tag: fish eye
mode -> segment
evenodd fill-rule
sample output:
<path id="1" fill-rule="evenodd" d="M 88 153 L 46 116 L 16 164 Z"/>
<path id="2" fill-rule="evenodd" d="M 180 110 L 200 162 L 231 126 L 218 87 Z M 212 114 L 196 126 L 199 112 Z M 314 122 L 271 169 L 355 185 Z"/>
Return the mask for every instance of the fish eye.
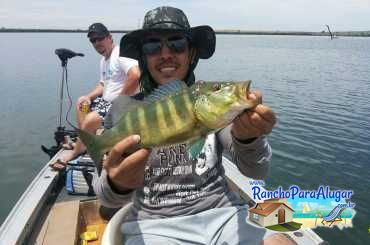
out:
<path id="1" fill-rule="evenodd" d="M 216 83 L 216 84 L 213 85 L 212 88 L 214 91 L 217 91 L 221 89 L 221 84 Z"/>

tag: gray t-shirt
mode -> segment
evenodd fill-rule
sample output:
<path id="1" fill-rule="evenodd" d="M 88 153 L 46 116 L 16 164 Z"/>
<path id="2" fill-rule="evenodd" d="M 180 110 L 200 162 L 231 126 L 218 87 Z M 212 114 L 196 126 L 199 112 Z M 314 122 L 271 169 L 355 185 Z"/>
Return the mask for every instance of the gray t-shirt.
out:
<path id="1" fill-rule="evenodd" d="M 167 217 L 189 215 L 213 208 L 228 207 L 243 204 L 243 201 L 230 190 L 227 184 L 222 163 L 222 153 L 229 154 L 242 173 L 253 178 L 262 178 L 266 175 L 271 154 L 271 149 L 265 137 L 261 137 L 249 144 L 242 144 L 231 135 L 231 125 L 216 133 L 208 135 L 203 149 L 195 160 L 189 156 L 187 143 L 166 147 L 153 148 L 145 169 L 144 186 L 128 195 L 121 195 L 114 192 L 108 183 L 106 172 L 103 168 L 102 175 L 94 180 L 94 190 L 104 206 L 113 207 L 119 207 L 128 198 L 132 198 L 134 204 L 128 220 L 162 218 Z M 110 121 L 117 122 L 115 115 L 120 115 L 121 104 L 119 99 L 113 103 L 111 114 L 107 124 L 111 125 Z"/>

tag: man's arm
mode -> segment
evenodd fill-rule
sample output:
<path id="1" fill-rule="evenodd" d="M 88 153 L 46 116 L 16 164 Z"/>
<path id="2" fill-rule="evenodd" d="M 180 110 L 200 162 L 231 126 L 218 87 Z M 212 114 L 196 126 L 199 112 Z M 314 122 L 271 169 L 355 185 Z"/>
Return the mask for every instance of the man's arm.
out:
<path id="1" fill-rule="evenodd" d="M 140 74 L 141 74 L 138 66 L 136 65 L 132 67 L 131 67 L 127 73 L 127 77 L 126 81 L 123 82 L 123 87 L 121 93 L 121 95 L 133 95 L 137 89 L 139 85 Z"/>
<path id="2" fill-rule="evenodd" d="M 141 75 L 140 70 L 138 66 L 138 61 L 130 58 L 124 57 L 119 57 L 118 59 L 118 63 L 121 69 L 126 75 L 127 73 L 127 77 L 126 81 L 123 81 L 123 87 L 121 93 L 121 95 L 133 95 L 135 92 L 139 84 L 140 76 Z"/>
<path id="3" fill-rule="evenodd" d="M 271 158 L 271 148 L 265 135 L 271 132 L 276 122 L 276 118 L 274 113 L 270 107 L 261 104 L 262 100 L 262 96 L 260 92 L 256 92 L 248 94 L 249 99 L 254 100 L 259 103 L 256 107 L 244 112 L 235 119 L 232 124 L 219 132 L 218 135 L 219 139 L 225 150 L 229 153 L 241 172 L 245 175 L 252 178 L 261 179 L 267 174 L 268 164 Z"/>
<path id="4" fill-rule="evenodd" d="M 234 137 L 231 132 L 231 125 L 217 133 L 218 140 L 220 141 L 225 151 L 231 156 L 232 160 L 236 165 L 242 174 L 249 177 L 256 179 L 262 179 L 266 176 L 268 169 L 272 153 L 271 148 L 267 140 L 266 136 L 261 136 L 255 139 L 251 142 L 245 143 L 241 142 Z"/>
<path id="5" fill-rule="evenodd" d="M 101 200 L 103 205 L 109 207 L 120 207 L 124 201 L 131 197 L 132 191 L 143 186 L 144 182 L 144 173 L 147 160 L 150 154 L 150 150 L 146 149 L 141 149 L 127 156 L 123 156 L 123 153 L 129 151 L 129 149 L 135 146 L 140 141 L 140 137 L 137 135 L 133 135 L 125 138 L 115 145 L 104 162 L 101 176 L 95 178 L 93 184 L 94 190 L 99 199 Z"/>
<path id="6" fill-rule="evenodd" d="M 84 95 L 78 98 L 77 103 L 77 109 L 80 110 L 82 102 L 87 101 L 90 105 L 91 103 L 91 101 L 95 99 L 97 97 L 102 95 L 104 90 L 104 86 L 103 82 L 99 82 L 99 83 L 91 92 L 86 95 Z"/>
<path id="7" fill-rule="evenodd" d="M 86 95 L 90 100 L 94 100 L 96 97 L 101 96 L 102 96 L 104 90 L 104 86 L 103 82 L 99 82 L 97 86 L 96 86 L 94 90 L 93 90 L 89 93 Z"/>
<path id="8" fill-rule="evenodd" d="M 103 169 L 100 176 L 96 175 L 94 175 L 93 181 L 93 185 L 94 191 L 99 199 L 103 206 L 113 208 L 122 207 L 122 204 L 126 202 L 131 199 L 132 193 L 133 192 L 129 190 L 126 192 L 121 192 L 121 193 L 114 189 L 114 187 L 110 184 L 111 182 L 108 177 L 105 169 Z"/>

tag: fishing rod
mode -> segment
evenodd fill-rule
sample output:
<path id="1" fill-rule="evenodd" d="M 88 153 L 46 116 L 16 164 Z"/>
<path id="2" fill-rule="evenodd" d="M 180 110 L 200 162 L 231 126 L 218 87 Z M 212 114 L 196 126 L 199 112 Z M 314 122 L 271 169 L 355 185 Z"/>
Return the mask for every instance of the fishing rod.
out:
<path id="1" fill-rule="evenodd" d="M 62 71 L 62 77 L 60 87 L 59 99 L 59 103 L 58 122 L 57 129 L 54 133 L 54 138 L 56 142 L 56 145 L 48 148 L 43 145 L 41 147 L 42 151 L 49 155 L 50 159 L 60 150 L 65 137 L 65 136 L 70 135 L 68 136 L 76 135 L 76 132 L 73 130 L 66 130 L 64 126 L 62 126 L 63 105 L 64 95 L 64 87 L 66 84 L 67 93 L 70 103 L 66 118 L 70 110 L 72 105 L 72 101 L 70 97 L 68 86 L 68 70 L 67 68 L 68 60 L 74 57 L 79 56 L 83 58 L 84 54 L 75 52 L 68 49 L 63 48 L 55 49 L 55 53 L 61 61 Z"/>

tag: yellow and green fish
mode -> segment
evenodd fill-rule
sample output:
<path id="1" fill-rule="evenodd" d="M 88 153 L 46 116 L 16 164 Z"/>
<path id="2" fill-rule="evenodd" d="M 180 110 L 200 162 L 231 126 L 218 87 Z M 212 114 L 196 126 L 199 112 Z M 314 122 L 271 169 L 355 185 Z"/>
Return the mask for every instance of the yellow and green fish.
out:
<path id="1" fill-rule="evenodd" d="M 256 103 L 248 99 L 247 96 L 251 81 L 237 82 L 197 82 L 189 87 L 183 81 L 174 81 L 159 87 L 146 97 L 144 101 L 137 101 L 130 103 L 118 122 L 111 129 L 107 130 L 101 135 L 95 135 L 79 130 L 79 137 L 85 145 L 89 154 L 97 165 L 99 173 L 101 170 L 101 162 L 103 155 L 111 149 L 118 142 L 129 135 L 138 134 L 141 138 L 138 148 L 148 148 L 172 145 L 187 142 L 194 146 L 189 149 L 193 157 L 199 153 L 204 143 L 205 137 L 209 134 L 225 127 L 229 124 L 241 113 L 245 110 L 255 107 Z"/>

